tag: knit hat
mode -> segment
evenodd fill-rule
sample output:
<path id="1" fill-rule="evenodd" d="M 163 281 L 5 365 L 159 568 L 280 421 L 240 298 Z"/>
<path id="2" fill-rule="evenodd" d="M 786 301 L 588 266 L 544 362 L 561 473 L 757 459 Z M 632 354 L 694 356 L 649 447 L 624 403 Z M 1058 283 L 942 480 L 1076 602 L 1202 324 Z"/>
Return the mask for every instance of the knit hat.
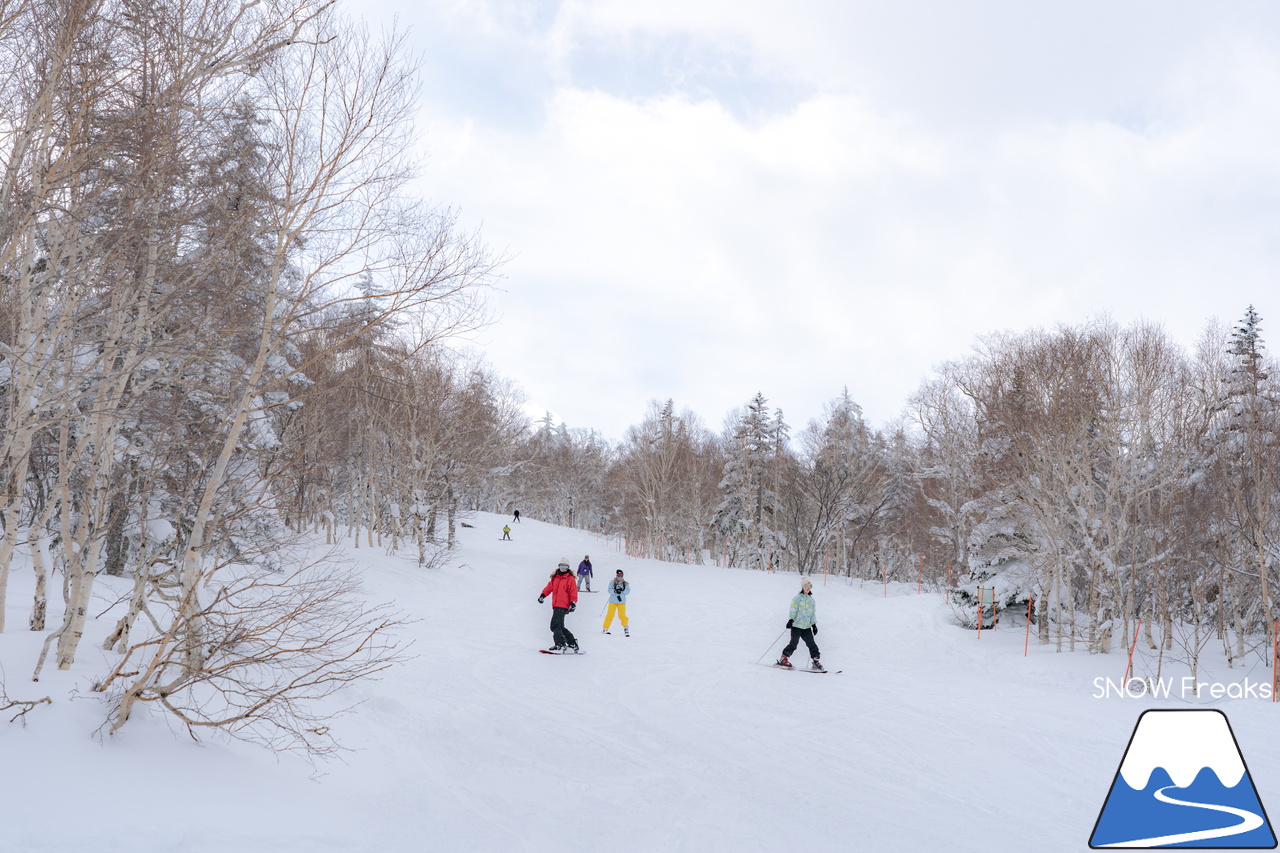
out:
<path id="1" fill-rule="evenodd" d="M 566 559 L 561 559 L 557 567 L 558 568 L 569 569 L 570 567 L 569 561 Z"/>
<path id="2" fill-rule="evenodd" d="M 802 588 L 812 588 L 812 582 L 807 578 L 802 578 L 802 582 L 801 584 Z"/>

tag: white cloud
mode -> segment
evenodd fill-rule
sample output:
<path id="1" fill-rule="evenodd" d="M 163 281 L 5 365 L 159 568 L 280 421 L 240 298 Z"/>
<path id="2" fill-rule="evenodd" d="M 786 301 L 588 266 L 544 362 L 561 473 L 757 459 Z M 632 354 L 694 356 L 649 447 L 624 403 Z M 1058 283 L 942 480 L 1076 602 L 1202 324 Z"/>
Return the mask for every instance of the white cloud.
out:
<path id="1" fill-rule="evenodd" d="M 1266 317 L 1277 271 L 1275 240 L 1280 163 L 1273 141 L 1280 126 L 1280 50 L 1265 40 L 1268 7 L 1238 7 L 1223 16 L 1165 4 L 1088 5 L 1033 12 L 1023 4 L 848 6 L 622 3 L 543 5 L 523 16 L 501 3 L 451 18 L 449 50 L 492 58 L 493 100 L 448 96 L 448 86 L 428 87 L 430 167 L 423 183 L 513 256 L 488 346 L 494 364 L 522 381 L 537 407 L 618 438 L 652 398 L 672 397 L 714 424 L 760 389 L 799 427 L 846 384 L 874 422 L 892 418 L 932 364 L 963 356 L 977 336 L 991 331 L 1081 321 L 1106 311 L 1119 320 L 1158 319 L 1189 345 L 1210 315 L 1238 316 L 1252 300 Z M 797 84 L 778 97 L 769 73 Z"/>

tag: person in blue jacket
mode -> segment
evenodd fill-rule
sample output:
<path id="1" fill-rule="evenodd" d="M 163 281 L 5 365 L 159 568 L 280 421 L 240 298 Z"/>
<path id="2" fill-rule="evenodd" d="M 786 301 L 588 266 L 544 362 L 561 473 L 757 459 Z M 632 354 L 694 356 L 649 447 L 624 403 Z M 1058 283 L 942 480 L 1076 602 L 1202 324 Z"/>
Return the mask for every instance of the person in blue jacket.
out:
<path id="1" fill-rule="evenodd" d="M 787 668 L 794 668 L 788 658 L 796 650 L 801 639 L 805 642 L 811 659 L 811 669 L 819 671 L 824 670 L 819 660 L 820 654 L 815 638 L 818 629 L 816 621 L 816 606 L 812 594 L 812 582 L 807 578 L 803 578 L 801 590 L 792 600 L 786 625 L 791 632 L 791 637 L 776 665 Z"/>
<path id="2" fill-rule="evenodd" d="M 603 633 L 610 634 L 610 628 L 616 612 L 623 627 L 624 635 L 629 637 L 629 621 L 626 611 L 626 599 L 630 589 L 629 583 L 625 580 L 623 570 L 617 570 L 615 577 L 610 583 L 608 589 L 609 595 L 607 612 L 603 626 Z"/>
<path id="3" fill-rule="evenodd" d="M 583 560 L 580 563 L 577 570 L 577 582 L 578 588 L 581 592 L 585 583 L 585 589 L 588 593 L 592 591 L 590 585 L 593 574 L 593 567 L 590 561 L 589 555 L 585 555 Z"/>

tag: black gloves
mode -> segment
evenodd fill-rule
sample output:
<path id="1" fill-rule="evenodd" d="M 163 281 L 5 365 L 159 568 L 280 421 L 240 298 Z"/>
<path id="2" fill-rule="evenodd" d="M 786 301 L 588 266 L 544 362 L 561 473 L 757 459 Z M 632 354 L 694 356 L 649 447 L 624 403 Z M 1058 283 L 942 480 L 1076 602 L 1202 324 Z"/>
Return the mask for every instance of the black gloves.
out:
<path id="1" fill-rule="evenodd" d="M 540 595 L 538 598 L 538 602 L 539 604 L 544 603 L 545 599 L 545 595 Z"/>
<path id="2" fill-rule="evenodd" d="M 576 602 L 571 602 L 568 608 L 569 612 L 573 612 L 576 608 Z"/>
<path id="3" fill-rule="evenodd" d="M 793 626 L 793 621 L 792 619 L 788 619 L 786 625 L 786 629 L 791 629 Z"/>
<path id="4" fill-rule="evenodd" d="M 812 632 L 814 636 L 816 636 L 818 632 L 818 627 L 815 623 L 812 627 Z"/>

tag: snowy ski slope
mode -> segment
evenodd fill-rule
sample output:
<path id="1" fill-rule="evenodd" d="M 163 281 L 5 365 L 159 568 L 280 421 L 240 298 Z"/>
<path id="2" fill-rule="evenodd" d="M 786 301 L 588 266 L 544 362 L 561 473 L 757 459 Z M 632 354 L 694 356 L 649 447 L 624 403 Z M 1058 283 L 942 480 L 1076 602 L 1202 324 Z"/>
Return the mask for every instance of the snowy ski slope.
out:
<path id="1" fill-rule="evenodd" d="M 413 660 L 348 695 L 364 704 L 336 725 L 350 754 L 315 771 L 300 759 L 218 739 L 196 744 L 155 716 L 142 718 L 105 742 L 92 736 L 103 710 L 88 686 L 105 665 L 92 643 L 115 622 L 109 606 L 129 582 L 102 578 L 101 609 L 75 671 L 28 681 L 41 636 L 13 629 L 0 637 L 0 656 L 10 697 L 54 696 L 55 706 L 34 711 L 26 728 L 0 723 L 0 851 L 291 853 L 295 851 L 697 851 L 1079 851 L 1086 844 L 1139 712 L 1151 707 L 1187 707 L 1183 699 L 1095 699 L 1094 678 L 1123 676 L 1124 655 L 1056 654 L 1033 643 L 1024 659 L 1022 624 L 976 634 L 954 626 L 938 595 L 917 595 L 914 584 L 889 586 L 815 580 L 823 662 L 844 674 L 820 679 L 770 668 L 798 577 L 628 559 L 591 535 L 526 519 L 513 527 L 513 541 L 498 541 L 505 516 L 481 514 L 459 531 L 462 547 L 454 564 L 437 571 L 420 571 L 411 558 L 365 547 L 345 553 L 365 567 L 370 600 L 393 600 L 408 617 Z M 618 567 L 631 582 L 631 638 L 599 632 L 606 594 L 585 595 L 567 623 L 589 654 L 564 658 L 534 653 L 549 644 L 550 606 L 535 600 L 559 558 L 576 565 L 589 552 L 600 591 Z M 1229 715 L 1264 804 L 1280 811 L 1280 705 L 1254 699 L 1209 702 Z M 7 612 L 10 626 L 25 625 L 29 571 L 17 566 Z M 1220 665 L 1211 675 L 1229 683 L 1246 674 Z M 1270 672 L 1258 666 L 1251 678 L 1270 681 Z"/>

